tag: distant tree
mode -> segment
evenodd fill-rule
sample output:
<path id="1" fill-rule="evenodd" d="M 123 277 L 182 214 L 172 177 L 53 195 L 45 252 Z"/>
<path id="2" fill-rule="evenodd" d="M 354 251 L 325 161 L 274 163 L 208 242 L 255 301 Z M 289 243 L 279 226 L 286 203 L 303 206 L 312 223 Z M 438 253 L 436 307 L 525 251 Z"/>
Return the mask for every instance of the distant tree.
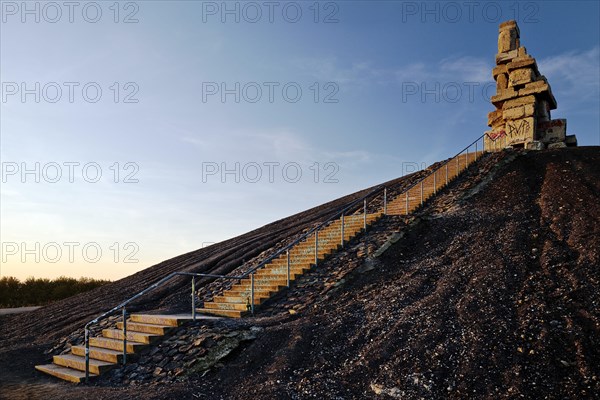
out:
<path id="1" fill-rule="evenodd" d="M 0 306 L 5 308 L 16 307 L 45 305 L 55 301 L 61 300 L 74 295 L 88 291 L 111 282 L 107 280 L 99 280 L 83 277 L 78 279 L 62 276 L 53 280 L 45 278 L 39 278 L 29 277 L 23 282 L 13 277 L 4 277 L 0 278 Z"/>
<path id="2" fill-rule="evenodd" d="M 13 277 L 2 277 L 0 280 L 0 306 L 11 307 L 19 307 L 20 292 L 21 284 L 19 280 Z"/>

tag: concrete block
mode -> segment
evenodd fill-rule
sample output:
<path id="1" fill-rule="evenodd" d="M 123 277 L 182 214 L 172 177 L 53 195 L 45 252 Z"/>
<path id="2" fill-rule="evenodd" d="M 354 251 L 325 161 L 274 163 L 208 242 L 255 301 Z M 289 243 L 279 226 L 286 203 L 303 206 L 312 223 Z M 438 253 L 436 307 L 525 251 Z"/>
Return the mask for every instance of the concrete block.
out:
<path id="1" fill-rule="evenodd" d="M 498 94 L 503 92 L 504 91 L 508 88 L 509 82 L 508 75 L 506 74 L 501 74 L 496 77 L 496 89 Z"/>
<path id="2" fill-rule="evenodd" d="M 513 70 L 524 68 L 533 68 L 537 70 L 537 64 L 535 58 L 534 58 L 530 56 L 525 56 L 521 57 L 519 56 L 511 61 L 510 63 L 506 64 L 506 67 L 509 72 Z"/>
<path id="3" fill-rule="evenodd" d="M 502 116 L 502 110 L 495 110 L 495 111 L 488 113 L 488 126 L 492 127 L 493 126 L 499 124 L 497 123 L 502 123 L 503 125 Z"/>
<path id="4" fill-rule="evenodd" d="M 513 99 L 519 97 L 519 92 L 509 87 L 506 90 L 491 97 L 491 100 L 492 104 L 498 108 L 502 108 L 503 104 L 505 101 Z"/>
<path id="5" fill-rule="evenodd" d="M 565 144 L 569 147 L 577 147 L 578 144 L 576 135 L 567 135 L 565 139 Z"/>
<path id="6" fill-rule="evenodd" d="M 502 115 L 505 120 L 514 120 L 523 118 L 528 117 L 533 117 L 535 114 L 535 108 L 533 104 L 529 104 L 521 106 L 507 109 L 503 111 Z"/>
<path id="7" fill-rule="evenodd" d="M 545 144 L 539 141 L 531 141 L 533 142 L 529 142 L 526 147 L 529 150 L 544 150 L 545 148 Z"/>
<path id="8" fill-rule="evenodd" d="M 549 143 L 562 142 L 566 140 L 567 119 L 557 119 L 548 121 L 538 122 L 537 129 L 537 138 L 545 143 Z"/>
<path id="9" fill-rule="evenodd" d="M 503 111 L 504 110 L 512 108 L 519 107 L 525 105 L 536 104 L 536 100 L 535 96 L 531 95 L 528 96 L 520 97 L 510 100 L 504 102 L 502 106 Z"/>
<path id="10" fill-rule="evenodd" d="M 535 71 L 531 68 L 523 68 L 514 70 L 509 73 L 509 79 L 508 84 L 513 87 L 522 86 L 528 83 L 535 81 Z"/>
<path id="11" fill-rule="evenodd" d="M 517 33 L 518 36 L 520 36 L 520 30 L 518 27 L 516 20 L 508 20 L 499 24 L 499 31 L 510 29 L 515 29 Z"/>
<path id="12" fill-rule="evenodd" d="M 544 99 L 542 99 L 537 103 L 536 108 L 536 115 L 538 119 L 538 125 L 542 122 L 546 122 L 551 120 L 551 115 L 550 106 L 548 101 Z"/>
<path id="13" fill-rule="evenodd" d="M 547 100 L 551 110 L 556 109 L 557 105 L 556 100 L 553 95 L 550 86 L 547 82 L 540 80 L 534 82 L 528 83 L 522 88 L 518 90 L 518 96 L 521 97 L 521 96 L 536 95 L 536 98 L 541 98 Z"/>
<path id="14" fill-rule="evenodd" d="M 503 128 L 499 129 L 495 129 L 485 132 L 486 134 L 484 137 L 484 147 L 489 151 L 497 151 L 502 149 L 505 145 L 507 139 L 506 134 Z"/>
<path id="15" fill-rule="evenodd" d="M 524 144 L 531 141 L 535 140 L 534 134 L 536 125 L 535 117 L 528 117 L 519 119 L 507 121 L 505 130 L 508 137 L 508 145 L 519 144 Z"/>
<path id="16" fill-rule="evenodd" d="M 498 53 L 496 56 L 496 63 L 497 65 L 504 64 L 511 62 L 514 58 L 518 57 L 518 50 L 515 49 L 510 51 Z"/>
<path id="17" fill-rule="evenodd" d="M 501 74 L 508 74 L 508 72 L 507 65 L 505 64 L 501 65 L 499 65 L 493 68 L 492 72 L 492 76 L 493 76 L 495 80 L 497 78 L 495 77 Z"/>
<path id="18" fill-rule="evenodd" d="M 552 143 L 548 144 L 548 149 L 566 148 L 568 146 L 563 142 L 555 142 L 557 143 Z"/>
<path id="19" fill-rule="evenodd" d="M 518 41 L 519 37 L 518 32 L 515 25 L 515 27 L 507 27 L 504 29 L 500 29 L 498 39 L 498 53 L 505 53 L 510 51 L 517 50 L 519 45 Z"/>

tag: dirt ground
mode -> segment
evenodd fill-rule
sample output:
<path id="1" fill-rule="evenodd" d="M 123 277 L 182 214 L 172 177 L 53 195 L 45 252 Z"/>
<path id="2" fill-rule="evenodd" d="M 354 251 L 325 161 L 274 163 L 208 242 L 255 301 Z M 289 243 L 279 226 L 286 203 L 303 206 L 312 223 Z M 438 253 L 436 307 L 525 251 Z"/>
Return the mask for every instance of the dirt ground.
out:
<path id="1" fill-rule="evenodd" d="M 33 314 L 0 317 L 0 398 L 125 399 L 143 398 L 154 399 L 353 399 L 376 398 L 427 399 L 571 399 L 598 398 L 600 384 L 600 148 L 592 147 L 524 153 L 494 171 L 495 178 L 486 184 L 476 179 L 478 167 L 428 204 L 419 215 L 420 223 L 405 231 L 405 236 L 374 262 L 368 272 L 353 275 L 297 313 L 270 313 L 265 309 L 246 323 L 266 328 L 257 339 L 228 357 L 222 367 L 203 376 L 191 376 L 181 382 L 110 387 L 100 383 L 92 387 L 70 385 L 36 374 L 32 365 L 48 360 L 43 351 L 51 347 L 53 334 L 40 339 L 41 332 L 70 332 L 81 316 L 43 322 L 44 307 Z M 284 220 L 232 241 L 231 249 L 210 255 L 222 267 L 249 242 L 269 244 L 267 234 L 270 228 L 280 234 L 301 230 L 302 224 Z M 48 315 L 56 315 L 73 304 L 66 300 L 48 308 Z M 326 214 L 333 207 L 307 213 L 311 220 Z M 162 272 L 158 265 L 148 281 Z M 162 304 L 177 306 L 176 297 Z M 116 290 L 109 285 L 98 290 Z"/>

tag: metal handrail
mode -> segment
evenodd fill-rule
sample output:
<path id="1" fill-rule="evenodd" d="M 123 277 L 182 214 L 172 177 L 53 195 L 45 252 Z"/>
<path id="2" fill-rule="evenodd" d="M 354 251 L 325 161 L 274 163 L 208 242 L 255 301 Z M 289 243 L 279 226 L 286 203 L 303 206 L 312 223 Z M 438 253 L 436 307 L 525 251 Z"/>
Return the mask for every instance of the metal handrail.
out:
<path id="1" fill-rule="evenodd" d="M 232 276 L 212 274 L 181 272 L 173 272 L 125 301 L 87 323 L 84 327 L 85 361 L 85 376 L 86 384 L 89 380 L 89 327 L 119 310 L 122 310 L 123 326 L 123 355 L 122 364 L 126 364 L 127 354 L 127 317 L 126 306 L 130 303 L 152 290 L 162 285 L 176 276 L 192 276 L 192 318 L 196 320 L 195 293 L 195 277 L 222 278 L 236 280 L 240 280 L 244 278 L 243 276 Z"/>
<path id="2" fill-rule="evenodd" d="M 184 272 L 173 272 L 110 310 L 90 321 L 84 326 L 85 336 L 85 379 L 87 384 L 89 377 L 89 327 L 119 310 L 122 310 L 123 322 L 123 364 L 125 364 L 127 355 L 127 319 L 126 306 L 133 301 L 177 276 L 192 276 L 192 319 L 196 320 L 195 295 L 195 277 L 222 278 L 234 280 L 241 280 L 250 276 L 251 282 L 251 302 L 250 307 L 253 315 L 254 311 L 254 275 L 257 270 L 262 268 L 285 252 L 287 256 L 288 271 L 287 275 L 288 287 L 290 276 L 290 262 L 289 251 L 297 244 L 315 233 L 315 264 L 318 259 L 318 231 L 328 224 L 341 217 L 342 223 L 341 229 L 343 246 L 344 240 L 344 215 L 359 203 L 363 201 L 364 225 L 366 230 L 367 199 L 383 189 L 383 214 L 387 212 L 387 191 L 388 187 L 384 184 L 380 184 L 363 196 L 353 201 L 329 218 L 287 245 L 278 250 L 251 269 L 238 276 Z M 395 197 L 408 193 L 413 188 L 422 183 L 430 176 L 466 151 L 468 156 L 468 149 L 486 136 L 494 141 L 488 134 L 485 133 L 452 157 L 442 163 L 429 173 L 406 188 Z M 485 142 L 482 151 L 486 151 Z"/>

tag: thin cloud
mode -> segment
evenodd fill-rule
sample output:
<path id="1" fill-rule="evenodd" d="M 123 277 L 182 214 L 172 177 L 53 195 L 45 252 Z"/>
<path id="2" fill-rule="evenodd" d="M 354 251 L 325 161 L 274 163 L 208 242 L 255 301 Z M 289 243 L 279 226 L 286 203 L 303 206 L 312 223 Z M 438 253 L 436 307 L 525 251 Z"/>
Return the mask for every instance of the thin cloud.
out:
<path id="1" fill-rule="evenodd" d="M 552 85 L 555 92 L 560 91 L 560 97 L 565 96 L 569 103 L 569 106 L 573 106 L 572 102 L 578 104 L 593 99 L 597 100 L 600 92 L 600 79 L 599 75 L 600 67 L 600 47 L 597 46 L 587 51 L 572 51 L 539 60 L 538 61 L 540 72 L 546 76 Z"/>
<path id="2" fill-rule="evenodd" d="M 491 71 L 493 66 L 481 58 L 466 56 L 465 57 L 449 58 L 442 60 L 439 64 L 439 70 L 444 75 L 450 76 L 457 80 L 468 82 L 478 82 L 483 83 L 492 81 Z"/>

